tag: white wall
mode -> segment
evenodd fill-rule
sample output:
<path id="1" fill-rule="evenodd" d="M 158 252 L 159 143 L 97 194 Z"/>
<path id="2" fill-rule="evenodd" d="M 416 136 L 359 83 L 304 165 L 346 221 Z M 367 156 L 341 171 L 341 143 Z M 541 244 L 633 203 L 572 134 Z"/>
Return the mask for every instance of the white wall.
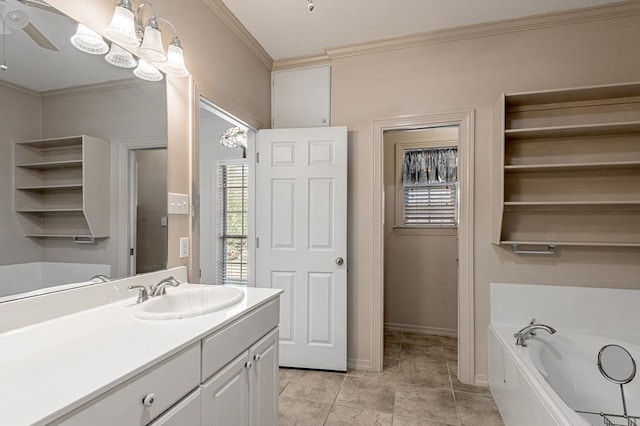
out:
<path id="1" fill-rule="evenodd" d="M 38 94 L 18 90 L 0 83 L 0 201 L 0 255 L 0 265 L 9 265 L 18 263 L 38 261 L 42 258 L 42 249 L 35 240 L 23 236 L 14 212 L 12 203 L 13 189 L 12 147 L 14 141 L 35 140 L 41 137 L 41 103 Z M 4 282 L 0 278 L 0 292 L 3 291 Z"/>
<path id="2" fill-rule="evenodd" d="M 219 160 L 234 159 L 242 158 L 242 149 L 238 148 L 233 149 L 225 147 L 218 142 L 222 133 L 234 125 L 201 107 L 199 124 L 200 154 L 199 160 L 200 180 L 200 253 L 201 283 L 216 283 L 217 275 L 216 243 L 217 239 L 216 216 L 218 207 L 217 202 L 216 164 Z"/>

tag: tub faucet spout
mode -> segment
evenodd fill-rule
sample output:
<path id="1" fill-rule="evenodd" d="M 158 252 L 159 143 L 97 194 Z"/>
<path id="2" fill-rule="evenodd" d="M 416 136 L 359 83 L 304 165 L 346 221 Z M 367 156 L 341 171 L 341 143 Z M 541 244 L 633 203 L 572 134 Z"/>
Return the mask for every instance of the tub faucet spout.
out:
<path id="1" fill-rule="evenodd" d="M 543 330 L 551 334 L 555 334 L 557 330 L 547 325 L 541 324 L 531 323 L 514 334 L 514 336 L 516 339 L 516 345 L 526 347 L 527 345 L 527 341 L 534 335 L 536 330 Z"/>

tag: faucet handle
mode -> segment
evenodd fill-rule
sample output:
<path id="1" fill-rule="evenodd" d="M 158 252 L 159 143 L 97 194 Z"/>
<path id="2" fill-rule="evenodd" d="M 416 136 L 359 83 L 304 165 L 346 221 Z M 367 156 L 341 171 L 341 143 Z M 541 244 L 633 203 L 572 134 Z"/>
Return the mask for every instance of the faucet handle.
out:
<path id="1" fill-rule="evenodd" d="M 142 285 L 132 285 L 128 287 L 128 290 L 132 290 L 139 289 L 138 297 L 136 301 L 137 304 L 141 303 L 149 299 L 149 293 L 146 286 Z"/>

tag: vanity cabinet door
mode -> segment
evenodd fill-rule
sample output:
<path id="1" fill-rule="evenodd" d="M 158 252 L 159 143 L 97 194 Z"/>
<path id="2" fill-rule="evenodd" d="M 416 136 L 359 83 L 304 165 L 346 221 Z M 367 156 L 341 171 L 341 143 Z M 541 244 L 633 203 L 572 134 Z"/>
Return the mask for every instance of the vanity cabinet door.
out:
<path id="1" fill-rule="evenodd" d="M 202 385 L 202 426 L 249 426 L 249 372 L 253 365 L 249 358 L 249 352 L 245 351 L 210 379 Z"/>
<path id="2" fill-rule="evenodd" d="M 269 333 L 254 345 L 250 348 L 249 355 L 253 363 L 253 367 L 249 370 L 250 378 L 250 390 L 249 413 L 251 426 L 277 426 L 279 417 L 278 408 L 279 366 L 278 350 L 279 334 L 279 328 L 277 327 Z"/>

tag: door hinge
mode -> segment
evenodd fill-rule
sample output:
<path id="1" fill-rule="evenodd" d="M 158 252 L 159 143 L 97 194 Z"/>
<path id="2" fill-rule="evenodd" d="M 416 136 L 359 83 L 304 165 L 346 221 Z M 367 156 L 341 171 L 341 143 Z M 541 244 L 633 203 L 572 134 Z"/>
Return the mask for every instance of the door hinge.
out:
<path id="1" fill-rule="evenodd" d="M 259 163 L 260 161 L 260 153 L 258 152 L 256 152 L 256 163 Z"/>
<path id="2" fill-rule="evenodd" d="M 259 244 L 260 242 L 259 237 L 256 237 L 256 248 L 259 248 Z"/>
<path id="3" fill-rule="evenodd" d="M 130 248 L 130 255 L 133 256 L 134 254 L 134 248 Z"/>

